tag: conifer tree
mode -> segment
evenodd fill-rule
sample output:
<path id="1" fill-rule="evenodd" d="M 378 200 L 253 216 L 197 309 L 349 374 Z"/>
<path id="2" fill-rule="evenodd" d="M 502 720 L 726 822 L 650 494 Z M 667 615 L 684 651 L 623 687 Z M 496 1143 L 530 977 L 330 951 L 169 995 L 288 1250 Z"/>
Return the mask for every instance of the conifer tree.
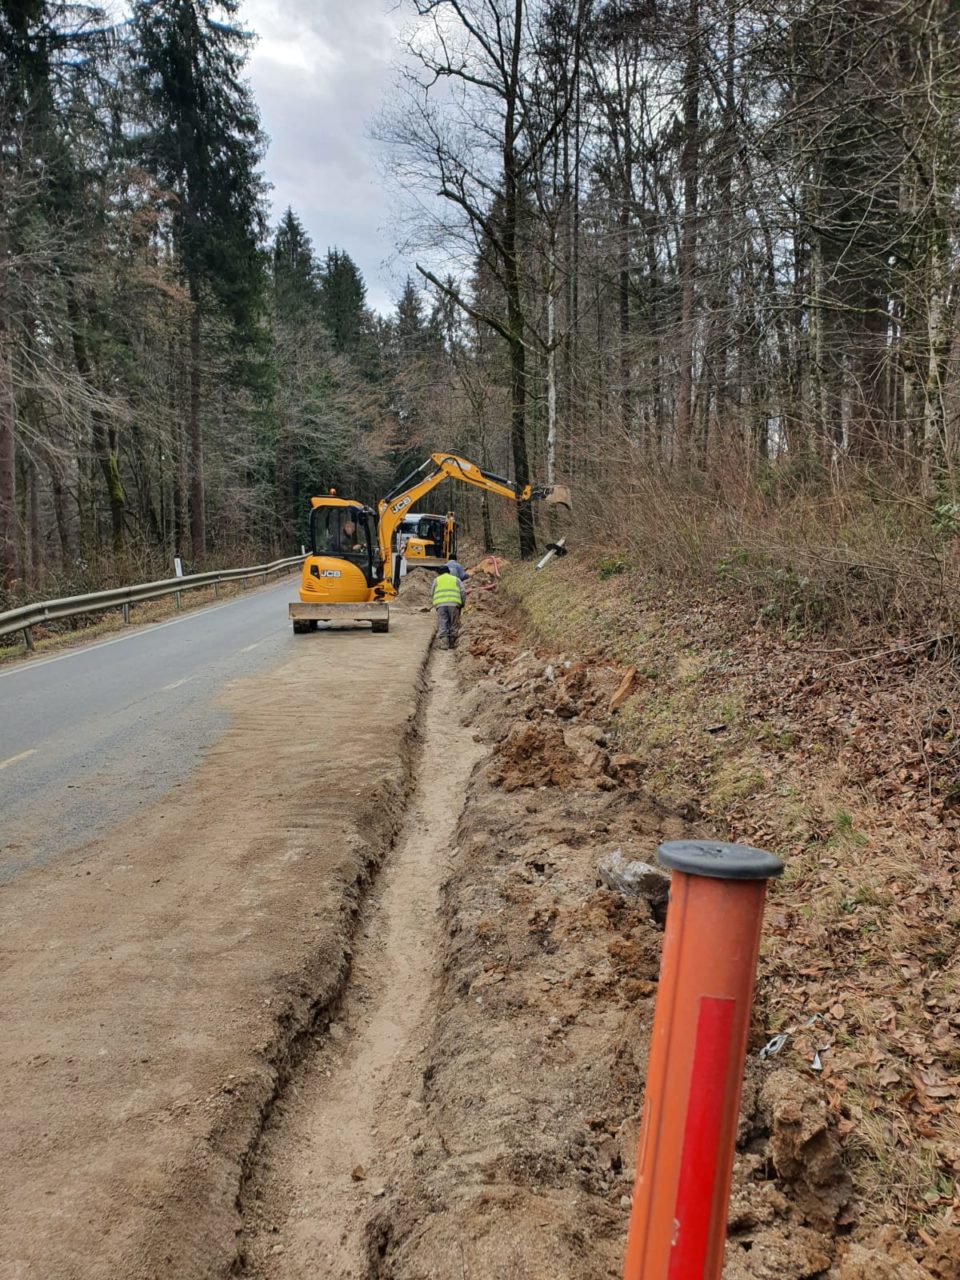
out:
<path id="1" fill-rule="evenodd" d="M 335 248 L 328 251 L 320 276 L 321 315 L 331 337 L 334 350 L 339 354 L 358 354 L 365 325 L 365 302 L 366 288 L 359 270 L 348 253 Z"/>
<path id="2" fill-rule="evenodd" d="M 273 276 L 275 309 L 278 319 L 286 323 L 295 323 L 302 319 L 315 317 L 319 312 L 320 296 L 317 265 L 311 243 L 298 216 L 288 207 L 279 224 L 273 243 Z"/>
<path id="3" fill-rule="evenodd" d="M 205 551 L 203 447 L 201 407 L 201 337 L 203 317 L 213 299 L 220 304 L 239 333 L 252 332 L 262 288 L 262 263 L 258 246 L 263 227 L 261 203 L 262 185 L 256 169 L 262 146 L 257 110 L 243 76 L 250 36 L 237 25 L 238 0 L 136 0 L 133 22 L 137 46 L 135 76 L 142 95 L 145 125 L 138 141 L 145 165 L 168 189 L 172 197 L 173 236 L 192 304 L 189 344 L 189 400 L 188 423 L 190 530 L 194 564 L 202 563 Z"/>

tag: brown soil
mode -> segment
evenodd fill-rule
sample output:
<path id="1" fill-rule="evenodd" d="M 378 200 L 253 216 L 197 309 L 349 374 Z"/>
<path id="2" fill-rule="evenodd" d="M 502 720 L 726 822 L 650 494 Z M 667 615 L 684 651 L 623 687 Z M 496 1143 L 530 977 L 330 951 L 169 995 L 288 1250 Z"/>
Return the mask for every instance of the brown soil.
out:
<path id="1" fill-rule="evenodd" d="M 503 587 L 521 600 L 526 632 L 593 663 L 611 657 L 638 670 L 638 685 L 610 729 L 616 751 L 633 753 L 643 786 L 722 837 L 773 848 L 786 858 L 786 873 L 770 895 L 761 954 L 757 1017 L 766 1037 L 782 1031 L 788 1037 L 777 1061 L 816 1083 L 844 1151 L 854 1188 L 858 1236 L 869 1239 L 895 1223 L 931 1271 L 960 1256 L 960 904 L 954 887 L 960 862 L 960 793 L 956 779 L 960 747 L 954 722 L 960 687 L 957 649 L 948 638 L 861 629 L 855 636 L 780 628 L 764 614 L 757 618 L 731 588 L 666 580 L 640 570 L 601 582 L 595 561 L 572 555 L 548 575 L 517 569 Z"/>
<path id="2" fill-rule="evenodd" d="M 237 683 L 227 698 L 234 724 L 186 787 L 66 863 L 18 878 L 0 901 L 0 1003 L 4 1016 L 0 1084 L 5 1103 L 0 1140 L 0 1276 L 5 1280 L 150 1280 L 226 1275 L 236 1259 L 237 1197 L 241 1166 L 286 1075 L 298 1039 L 337 997 L 348 973 L 353 924 L 363 887 L 397 834 L 410 781 L 420 676 L 431 631 L 430 618 L 398 612 L 389 636 L 331 633 L 309 637 L 293 660 L 271 673 Z"/>
<path id="3" fill-rule="evenodd" d="M 367 1273 L 379 1280 L 424 1280 L 428 1277 L 607 1278 L 621 1273 L 649 1031 L 659 965 L 661 920 L 658 908 L 597 887 L 596 861 L 617 847 L 628 857 L 649 858 L 659 840 L 690 833 L 690 825 L 635 786 L 635 762 L 609 749 L 603 711 L 620 678 L 605 664 L 560 663 L 549 654 L 525 652 L 488 606 L 471 620 L 472 659 L 461 660 L 469 686 L 464 715 L 479 738 L 497 745 L 469 789 L 452 871 L 443 891 L 445 934 L 432 1025 L 423 1027 L 416 1109 L 381 1181 L 385 1191 L 371 1213 Z M 764 1081 L 754 1061 L 745 1092 L 726 1275 L 793 1280 L 825 1275 L 837 1256 L 836 1236 L 849 1200 L 849 1184 L 819 1098 L 808 1098 L 803 1080 L 780 1071 Z"/>
<path id="4" fill-rule="evenodd" d="M 617 847 L 628 857 L 649 858 L 660 838 L 701 833 L 681 812 L 667 810 L 638 785 L 644 762 L 619 752 L 607 708 L 623 673 L 603 660 L 576 661 L 542 649 L 528 650 L 489 604 L 470 615 L 472 660 L 460 657 L 466 688 L 464 720 L 493 749 L 489 763 L 473 775 L 452 872 L 442 892 L 445 929 L 432 1022 L 421 1026 L 422 1046 L 413 1060 L 421 1079 L 404 1116 L 406 1142 L 393 1140 L 370 1213 L 368 1270 L 354 1273 L 384 1280 L 425 1280 L 429 1277 L 614 1277 L 621 1274 L 637 1129 L 660 949 L 660 913 L 656 906 L 597 888 L 596 860 Z M 857 1202 L 845 1162 L 837 1119 L 816 1078 L 755 1056 L 766 1035 L 757 1025 L 747 1066 L 731 1204 L 725 1280 L 855 1280 L 858 1276 L 957 1277 L 952 1235 L 941 1236 L 921 1257 L 894 1229 L 878 1236 L 869 1222 L 860 1232 Z"/>

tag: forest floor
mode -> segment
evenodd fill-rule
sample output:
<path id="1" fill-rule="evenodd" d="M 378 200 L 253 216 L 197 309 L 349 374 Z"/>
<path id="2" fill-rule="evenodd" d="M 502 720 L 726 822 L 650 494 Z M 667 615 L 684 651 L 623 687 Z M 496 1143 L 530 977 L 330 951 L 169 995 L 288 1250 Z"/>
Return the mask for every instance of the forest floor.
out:
<path id="1" fill-rule="evenodd" d="M 35 900 L 6 923 L 3 1004 L 14 1013 L 3 1088 L 20 1099 L 3 1154 L 1 1280 L 243 1276 L 251 1280 L 611 1280 L 620 1275 L 664 915 L 663 890 L 630 900 L 598 884 L 597 863 L 615 850 L 649 861 L 660 840 L 698 834 L 748 839 L 784 855 L 788 872 L 770 894 L 738 1139 L 725 1280 L 949 1280 L 960 1277 L 955 1178 L 960 1170 L 960 972 L 952 878 L 960 852 L 953 774 L 953 656 L 914 637 L 854 654 L 749 625 L 716 602 L 664 593 L 638 575 L 606 578 L 573 556 L 538 575 L 521 568 L 475 590 L 460 649 L 430 655 L 424 582 L 407 584 L 405 610 L 377 654 L 343 637 L 318 669 L 319 644 L 235 695 L 236 723 L 195 781 L 206 803 L 200 819 L 157 809 L 133 858 L 132 834 L 64 872 L 76 901 L 59 916 L 54 890 L 35 880 Z M 324 708 L 312 735 L 293 732 L 307 679 Z M 758 1050 L 778 1032 L 788 1037 L 779 1054 L 761 1061 Z M 629 697 L 610 711 L 626 675 Z"/>
<path id="2" fill-rule="evenodd" d="M 589 763 L 607 822 L 622 803 L 634 817 L 649 808 L 683 821 L 684 830 L 759 844 L 784 856 L 788 868 L 768 902 L 736 1173 L 747 1199 L 734 1192 L 727 1276 L 960 1276 L 960 950 L 955 876 L 960 858 L 960 820 L 957 651 L 950 637 L 859 635 L 854 641 L 796 634 L 747 618 L 720 589 L 713 599 L 628 573 L 606 576 L 608 563 L 570 557 L 541 574 L 523 568 L 508 574 L 506 627 L 476 655 L 505 687 L 502 697 L 526 723 L 497 718 L 502 787 L 564 804 L 563 793 L 583 791 L 570 768 Z M 649 836 L 626 842 L 617 830 L 607 838 L 628 856 L 650 858 L 656 841 Z M 606 699 L 633 667 L 632 693 L 614 716 L 606 712 Z M 787 1035 L 784 1049 L 761 1064 L 756 1052 L 779 1032 Z M 607 1128 L 626 1119 L 615 1107 Z M 793 1243 L 781 1254 L 780 1235 Z"/>

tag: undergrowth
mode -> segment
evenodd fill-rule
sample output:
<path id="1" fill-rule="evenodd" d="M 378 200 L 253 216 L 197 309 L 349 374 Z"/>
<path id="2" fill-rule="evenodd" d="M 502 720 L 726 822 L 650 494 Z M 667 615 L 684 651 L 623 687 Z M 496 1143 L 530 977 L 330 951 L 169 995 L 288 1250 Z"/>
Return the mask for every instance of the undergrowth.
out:
<path id="1" fill-rule="evenodd" d="M 944 498 L 920 499 L 907 477 L 863 469 L 838 478 L 810 468 L 729 468 L 729 473 L 683 480 L 672 473 L 652 473 L 641 458 L 618 468 L 618 476 L 582 481 L 574 488 L 575 511 L 567 520 L 568 541 L 588 553 L 599 581 L 619 577 L 638 567 L 661 576 L 665 582 L 702 585 L 731 601 L 750 618 L 797 631 L 827 633 L 869 627 L 887 631 L 924 626 L 934 633 L 955 632 L 960 618 L 960 507 Z"/>

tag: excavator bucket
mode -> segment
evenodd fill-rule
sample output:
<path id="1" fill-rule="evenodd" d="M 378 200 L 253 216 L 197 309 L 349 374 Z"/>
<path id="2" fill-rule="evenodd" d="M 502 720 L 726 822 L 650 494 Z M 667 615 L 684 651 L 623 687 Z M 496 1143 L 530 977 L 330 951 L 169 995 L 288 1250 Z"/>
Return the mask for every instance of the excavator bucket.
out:
<path id="1" fill-rule="evenodd" d="M 572 511 L 572 501 L 570 489 L 564 485 L 555 485 L 551 490 L 544 500 L 546 506 L 562 506 Z"/>

